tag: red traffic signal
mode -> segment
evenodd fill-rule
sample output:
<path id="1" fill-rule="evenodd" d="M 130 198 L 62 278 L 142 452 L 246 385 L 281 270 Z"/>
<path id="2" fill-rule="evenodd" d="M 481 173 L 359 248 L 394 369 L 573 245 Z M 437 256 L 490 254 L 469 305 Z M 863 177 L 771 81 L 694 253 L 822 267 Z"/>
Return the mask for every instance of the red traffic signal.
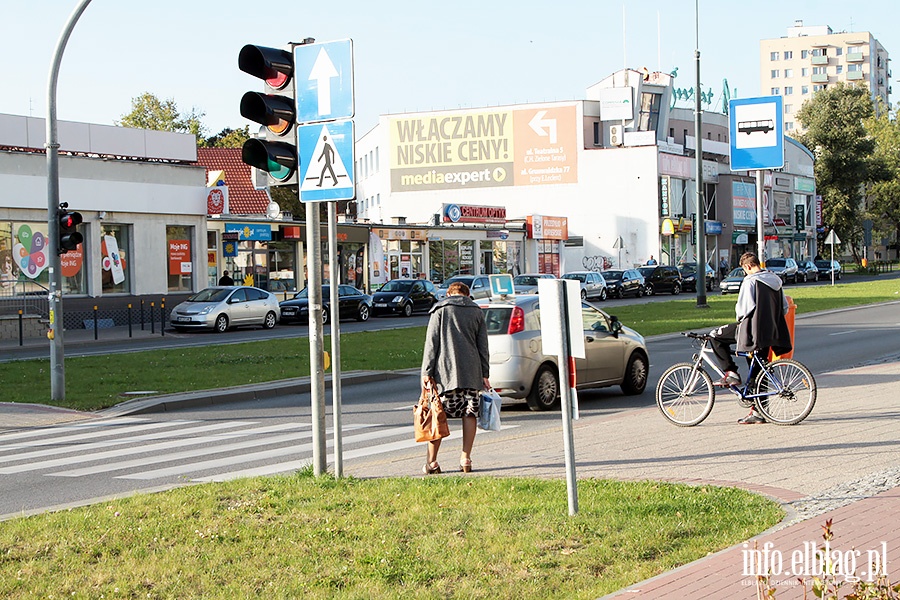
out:
<path id="1" fill-rule="evenodd" d="M 253 76 L 264 80 L 268 86 L 276 90 L 282 90 L 290 83 L 293 73 L 293 57 L 291 53 L 285 50 L 253 45 L 245 45 L 239 53 L 238 64 L 241 70 Z"/>
<path id="2" fill-rule="evenodd" d="M 77 232 L 77 226 L 83 222 L 82 214 L 75 212 L 69 212 L 67 203 L 62 203 L 58 209 L 58 220 L 59 228 L 58 237 L 57 254 L 64 254 L 70 251 L 76 250 L 78 245 L 83 242 L 83 237 L 81 233 Z"/>

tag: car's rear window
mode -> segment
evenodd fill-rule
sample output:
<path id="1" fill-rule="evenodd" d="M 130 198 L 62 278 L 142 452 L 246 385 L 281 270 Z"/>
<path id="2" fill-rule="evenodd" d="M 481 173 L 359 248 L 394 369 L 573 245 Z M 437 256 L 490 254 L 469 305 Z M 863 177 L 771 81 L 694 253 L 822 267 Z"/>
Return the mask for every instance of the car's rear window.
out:
<path id="1" fill-rule="evenodd" d="M 782 267 L 786 266 L 786 262 L 785 259 L 782 259 L 777 258 L 773 259 L 768 259 L 766 262 L 767 266 L 773 266 Z"/>
<path id="2" fill-rule="evenodd" d="M 512 312 L 512 308 L 508 306 L 498 307 L 494 306 L 484 307 L 484 316 L 487 327 L 487 331 L 488 335 L 505 334 L 507 333 Z"/>

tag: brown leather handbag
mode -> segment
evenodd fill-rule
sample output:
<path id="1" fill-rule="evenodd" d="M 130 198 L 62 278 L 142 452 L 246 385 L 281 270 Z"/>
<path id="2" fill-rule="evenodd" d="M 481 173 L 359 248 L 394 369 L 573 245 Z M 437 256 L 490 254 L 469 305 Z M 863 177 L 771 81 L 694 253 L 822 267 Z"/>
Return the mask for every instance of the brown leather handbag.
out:
<path id="1" fill-rule="evenodd" d="M 423 389 L 418 403 L 414 408 L 414 425 L 416 442 L 434 441 L 449 436 L 450 432 L 445 412 L 437 392 L 433 386 Z"/>

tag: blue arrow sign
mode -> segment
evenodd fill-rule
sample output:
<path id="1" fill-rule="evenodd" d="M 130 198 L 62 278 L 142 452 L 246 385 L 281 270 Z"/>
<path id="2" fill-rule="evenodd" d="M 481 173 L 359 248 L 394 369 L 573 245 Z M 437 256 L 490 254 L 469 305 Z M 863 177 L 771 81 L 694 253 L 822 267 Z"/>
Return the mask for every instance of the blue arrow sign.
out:
<path id="1" fill-rule="evenodd" d="M 781 96 L 769 96 L 757 98 L 733 99 L 729 103 L 730 169 L 736 171 L 784 168 L 784 143 L 783 100 Z"/>
<path id="2" fill-rule="evenodd" d="M 355 198 L 354 149 L 354 123 L 350 120 L 305 125 L 298 128 L 298 146 L 300 177 L 300 198 L 302 202 L 346 200 Z"/>
<path id="3" fill-rule="evenodd" d="M 294 66 L 297 104 L 296 119 L 298 123 L 312 123 L 354 117 L 353 48 L 351 39 L 296 46 L 294 50 Z"/>

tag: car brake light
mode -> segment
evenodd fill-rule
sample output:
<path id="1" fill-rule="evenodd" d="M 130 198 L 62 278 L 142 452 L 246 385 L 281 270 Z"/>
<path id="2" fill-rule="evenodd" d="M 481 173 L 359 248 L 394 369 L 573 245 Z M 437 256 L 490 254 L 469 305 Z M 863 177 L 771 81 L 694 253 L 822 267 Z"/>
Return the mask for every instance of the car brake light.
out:
<path id="1" fill-rule="evenodd" d="M 516 306 L 513 309 L 510 319 L 508 329 L 508 334 L 514 334 L 525 330 L 524 310 L 520 307 Z"/>

